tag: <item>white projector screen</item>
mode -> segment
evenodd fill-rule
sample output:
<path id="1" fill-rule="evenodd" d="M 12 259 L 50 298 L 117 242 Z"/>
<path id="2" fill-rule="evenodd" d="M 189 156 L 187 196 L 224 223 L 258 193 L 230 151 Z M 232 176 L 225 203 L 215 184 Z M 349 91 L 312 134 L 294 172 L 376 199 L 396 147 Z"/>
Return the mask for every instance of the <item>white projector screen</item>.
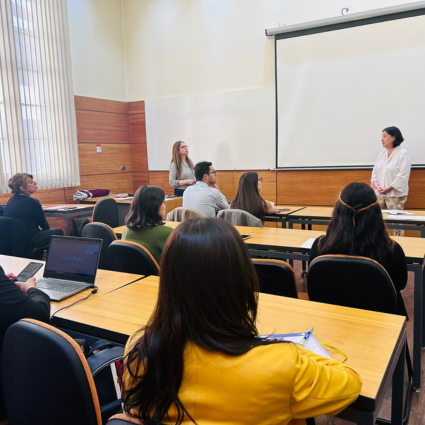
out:
<path id="1" fill-rule="evenodd" d="M 370 166 L 374 164 L 378 154 L 382 150 L 381 139 L 381 129 L 390 126 L 399 126 L 405 140 L 402 146 L 409 151 L 413 165 L 425 165 L 424 121 L 425 83 L 425 15 L 417 16 L 289 38 L 276 38 L 277 153 L 277 168 L 313 168 Z"/>

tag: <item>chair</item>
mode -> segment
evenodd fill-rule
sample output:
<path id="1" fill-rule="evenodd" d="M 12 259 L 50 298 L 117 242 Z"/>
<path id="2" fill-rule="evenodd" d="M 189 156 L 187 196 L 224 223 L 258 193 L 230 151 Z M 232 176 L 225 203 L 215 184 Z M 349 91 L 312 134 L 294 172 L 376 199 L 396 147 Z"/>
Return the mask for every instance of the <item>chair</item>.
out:
<path id="1" fill-rule="evenodd" d="M 236 226 L 244 226 L 259 227 L 263 227 L 263 224 L 261 220 L 249 213 L 243 210 L 235 209 L 226 209 L 224 210 L 220 210 L 217 215 L 217 218 L 221 218 L 227 221 Z"/>
<path id="2" fill-rule="evenodd" d="M 294 298 L 298 298 L 298 291 L 297 291 L 295 274 L 293 268 L 287 263 L 281 260 L 267 259 L 252 259 L 260 284 L 260 292 L 269 294 L 289 297 Z"/>
<path id="3" fill-rule="evenodd" d="M 117 240 L 112 242 L 109 246 L 108 251 L 108 256 L 110 264 L 112 270 L 122 272 L 138 274 L 149 276 L 150 275 L 154 275 L 158 276 L 160 268 L 157 262 L 150 252 L 143 246 L 137 243 L 130 241 Z"/>
<path id="4" fill-rule="evenodd" d="M 113 228 L 117 227 L 119 223 L 119 216 L 118 207 L 116 201 L 112 198 L 106 198 L 97 202 L 94 209 L 93 214 L 93 222 L 101 222 Z"/>
<path id="5" fill-rule="evenodd" d="M 116 235 L 112 228 L 105 224 L 100 222 L 90 223 L 84 226 L 82 233 L 82 237 L 91 238 L 99 238 L 103 240 L 100 256 L 99 265 L 99 269 L 111 270 L 111 268 L 108 257 L 108 248 L 111 243 L 117 239 Z"/>
<path id="6" fill-rule="evenodd" d="M 93 378 L 86 360 L 79 345 L 66 334 L 51 326 L 35 320 L 25 319 L 10 326 L 6 332 L 3 348 L 3 361 L 4 395 L 10 424 L 31 425 L 55 425 L 59 423 L 63 425 L 102 425 L 101 411 Z"/>
<path id="7" fill-rule="evenodd" d="M 133 424 L 137 424 L 142 425 L 142 424 L 138 419 L 134 418 L 127 414 L 123 413 L 119 414 L 117 414 L 111 417 L 107 423 L 106 425 L 120 425 Z"/>
<path id="8" fill-rule="evenodd" d="M 204 214 L 193 208 L 183 207 L 178 207 L 168 213 L 165 220 L 169 221 L 182 222 L 188 219 L 197 218 L 203 218 L 207 217 Z"/>
<path id="9" fill-rule="evenodd" d="M 315 258 L 310 264 L 307 280 L 307 289 L 310 300 L 325 303 L 391 314 L 396 314 L 397 308 L 397 293 L 392 281 L 386 270 L 377 262 L 369 258 L 355 256 L 337 255 L 324 255 Z M 411 398 L 413 386 L 413 373 L 408 346 L 406 342 L 406 360 L 409 382 L 404 412 L 403 424 L 407 424 L 410 413 Z M 379 418 L 376 423 L 390 423 Z"/>
<path id="10" fill-rule="evenodd" d="M 34 254 L 31 243 L 29 234 L 23 225 L 21 221 L 13 218 L 5 217 L 0 217 L 0 254 L 28 258 L 34 258 Z"/>

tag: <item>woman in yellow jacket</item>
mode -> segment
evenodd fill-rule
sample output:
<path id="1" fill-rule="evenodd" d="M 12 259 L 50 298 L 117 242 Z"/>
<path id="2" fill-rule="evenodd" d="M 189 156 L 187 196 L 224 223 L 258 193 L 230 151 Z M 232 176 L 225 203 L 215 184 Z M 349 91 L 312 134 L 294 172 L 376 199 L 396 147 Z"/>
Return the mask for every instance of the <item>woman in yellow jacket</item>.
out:
<path id="1" fill-rule="evenodd" d="M 125 411 L 145 424 L 303 424 L 305 418 L 326 414 L 335 415 L 359 397 L 361 382 L 356 372 L 336 361 L 316 355 L 292 343 L 271 343 L 258 337 L 256 322 L 259 283 L 246 246 L 235 228 L 224 220 L 206 218 L 185 221 L 169 237 L 162 256 L 159 292 L 157 306 L 146 327 L 132 336 L 127 344 L 123 384 L 124 388 L 123 397 Z"/>

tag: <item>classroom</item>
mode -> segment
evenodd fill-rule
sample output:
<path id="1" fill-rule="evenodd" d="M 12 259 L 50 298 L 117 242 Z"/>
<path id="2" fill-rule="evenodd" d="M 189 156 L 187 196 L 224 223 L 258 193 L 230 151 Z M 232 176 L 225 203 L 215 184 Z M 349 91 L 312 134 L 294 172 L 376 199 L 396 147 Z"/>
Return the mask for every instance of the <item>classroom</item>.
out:
<path id="1" fill-rule="evenodd" d="M 353 98 L 362 82 L 363 69 L 350 69 L 338 84 L 346 87 L 335 96 L 343 100 L 340 114 L 335 117 L 335 135 L 323 123 L 320 109 L 333 108 L 326 98 L 326 76 L 317 74 L 311 86 L 292 78 L 292 66 L 302 75 L 315 66 L 297 69 L 299 43 L 280 48 L 278 35 L 266 35 L 269 30 L 278 34 L 280 28 L 303 27 L 306 23 L 348 18 L 378 9 L 412 7 L 415 3 L 408 0 L 60 0 L 49 5 L 66 21 L 65 33 L 61 38 L 66 125 L 55 124 L 57 144 L 49 149 L 32 145 L 38 134 L 21 136 L 31 147 L 1 148 L 0 204 L 6 204 L 11 195 L 6 182 L 15 172 L 33 173 L 39 189 L 34 197 L 44 206 L 78 204 L 73 197 L 78 190 L 108 189 L 111 194 L 125 193 L 132 194 L 143 185 L 159 186 L 168 195 L 173 195 L 174 189 L 169 183 L 169 168 L 173 144 L 180 139 L 188 145 L 192 162 L 211 161 L 216 171 L 217 184 L 229 202 L 235 198 L 241 174 L 255 170 L 262 179 L 262 197 L 280 206 L 333 207 L 342 190 L 352 181 L 370 184 L 373 164 L 382 147 L 381 136 L 382 128 L 399 125 L 405 139 L 403 147 L 409 151 L 413 161 L 405 210 L 425 210 L 425 163 L 420 122 L 423 88 L 399 63 L 393 72 L 410 83 L 402 87 L 383 89 L 379 99 L 366 99 L 364 103 L 376 102 L 369 107 Z M 408 263 L 409 279 L 403 294 L 410 322 L 403 324 L 411 354 L 415 338 L 414 370 L 421 367 L 422 326 L 414 329 L 412 319 L 422 319 L 422 311 L 413 310 L 423 296 L 420 248 L 416 247 Z M 36 0 L 2 0 L 0 23 L 5 28 L 11 13 L 22 22 Z M 423 388 L 412 396 L 411 425 L 425 423 Z M 372 419 L 391 416 L 391 396 L 385 392 L 374 407 Z M 54 214 L 46 219 L 50 226 L 69 234 L 75 214 L 64 217 Z M 4 87 L 0 94 L 1 135 L 6 147 L 3 122 L 9 122 L 2 103 L 6 90 L 7 67 L 0 68 L 0 81 Z M 315 419 L 318 425 L 350 423 L 343 419 L 362 420 L 350 412 L 337 418 L 322 416 Z M 395 381 L 400 362 L 394 360 L 381 391 Z M 104 275 L 105 289 L 98 289 L 103 298 L 120 286 Z M 284 224 L 271 221 L 263 224 L 271 240 Z M 305 285 L 305 265 L 295 260 L 297 282 Z M 285 55 L 286 50 L 294 52 L 285 75 L 280 55 Z M 262 251 L 262 244 L 252 231 L 250 249 Z M 148 299 L 143 316 L 147 320 L 154 306 L 155 297 Z M 409 228 L 405 233 L 406 238 L 420 240 L 423 234 Z M 58 316 L 57 326 L 70 323 L 66 311 Z M 264 332 L 274 332 L 271 319 L 265 316 Z M 393 65 L 384 61 L 376 68 L 384 74 Z M 316 117 L 310 127 L 304 126 L 303 117 Z M 368 45 L 367 34 L 355 41 L 360 45 Z M 105 298 L 105 306 L 92 304 L 100 310 L 115 303 Z M 288 259 L 309 260 L 304 252 Z M 370 47 L 368 67 L 377 58 Z M 84 323 L 84 309 L 73 317 Z M 147 289 L 158 283 L 146 277 Z M 314 225 L 313 231 L 323 232 L 327 227 Z M 10 266 L 22 268 L 22 261 L 11 262 Z M 28 101 L 31 108 L 37 109 L 37 102 Z M 57 304 L 52 304 L 52 313 L 61 307 Z M 3 265 L 5 273 L 16 272 Z M 123 277 L 120 284 L 132 286 Z M 406 69 L 417 64 L 404 62 Z M 397 354 L 402 359 L 404 352 L 401 347 Z M 281 309 L 293 307 L 282 302 Z M 392 73 L 384 80 L 391 84 Z M 394 109 L 385 106 L 390 103 L 397 104 Z M 31 99 L 31 81 L 27 89 Z M 118 311 L 110 320 L 118 320 Z M 335 53 L 324 50 L 324 56 Z M 127 305 L 133 314 L 135 306 Z"/>

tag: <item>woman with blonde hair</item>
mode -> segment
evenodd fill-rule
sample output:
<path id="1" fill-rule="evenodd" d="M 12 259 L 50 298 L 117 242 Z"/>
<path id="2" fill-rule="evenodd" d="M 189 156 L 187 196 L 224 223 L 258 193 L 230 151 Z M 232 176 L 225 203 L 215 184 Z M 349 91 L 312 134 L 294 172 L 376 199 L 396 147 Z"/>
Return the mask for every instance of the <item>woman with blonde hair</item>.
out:
<path id="1" fill-rule="evenodd" d="M 193 185 L 196 181 L 194 173 L 194 167 L 193 163 L 188 156 L 188 145 L 182 141 L 178 141 L 174 143 L 172 150 L 172 158 L 169 169 L 169 182 L 172 187 L 174 187 L 174 195 L 182 196 L 184 191 L 188 186 Z"/>

